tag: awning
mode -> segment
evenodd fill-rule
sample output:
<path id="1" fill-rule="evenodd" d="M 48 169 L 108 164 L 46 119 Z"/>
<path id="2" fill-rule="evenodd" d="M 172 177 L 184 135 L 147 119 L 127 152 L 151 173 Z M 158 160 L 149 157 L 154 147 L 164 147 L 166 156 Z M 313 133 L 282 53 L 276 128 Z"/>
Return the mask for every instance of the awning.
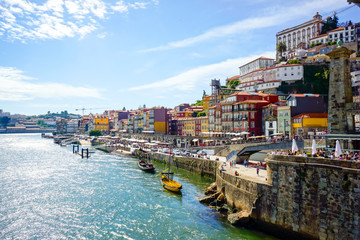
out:
<path id="1" fill-rule="evenodd" d="M 247 132 L 244 131 L 239 134 L 243 135 L 249 135 L 251 133 Z"/>
<path id="2" fill-rule="evenodd" d="M 191 141 L 195 142 L 200 141 L 198 139 L 194 139 Z"/>
<path id="3" fill-rule="evenodd" d="M 263 135 L 264 136 L 252 136 L 248 138 L 250 139 L 263 138 L 267 137 Z"/>
<path id="4" fill-rule="evenodd" d="M 271 136 L 275 136 L 284 135 L 283 133 L 273 133 L 275 134 L 271 134 Z"/>

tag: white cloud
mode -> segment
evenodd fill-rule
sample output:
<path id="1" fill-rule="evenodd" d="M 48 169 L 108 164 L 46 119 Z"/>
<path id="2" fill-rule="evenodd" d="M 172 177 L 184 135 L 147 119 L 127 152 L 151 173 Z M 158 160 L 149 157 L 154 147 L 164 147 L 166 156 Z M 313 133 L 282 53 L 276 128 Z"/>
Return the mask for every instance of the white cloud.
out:
<path id="1" fill-rule="evenodd" d="M 274 57 L 276 52 L 264 52 L 264 53 L 233 59 L 229 59 L 225 61 L 219 63 L 198 67 L 184 72 L 180 74 L 163 80 L 148 84 L 140 86 L 133 87 L 128 90 L 132 90 L 130 91 L 145 90 L 149 89 L 156 90 L 162 92 L 171 92 L 175 91 L 177 92 L 181 91 L 182 92 L 191 91 L 197 89 L 197 86 L 203 86 L 208 84 L 211 79 L 217 78 L 224 79 L 238 74 L 238 67 L 244 64 L 261 56 L 270 57 Z"/>
<path id="2" fill-rule="evenodd" d="M 117 3 L 113 6 L 112 7 L 113 10 L 121 13 L 127 13 L 129 9 L 127 5 L 123 2 L 125 1 L 120 0 L 122 1 L 115 2 Z"/>
<path id="3" fill-rule="evenodd" d="M 204 33 L 197 36 L 178 41 L 168 43 L 168 44 L 161 46 L 143 50 L 140 52 L 150 52 L 174 49 L 185 47 L 216 38 L 222 38 L 230 35 L 243 33 L 244 35 L 246 31 L 264 28 L 283 24 L 285 19 L 292 19 L 307 16 L 313 16 L 318 11 L 327 11 L 346 6 L 348 3 L 335 0 L 320 0 L 316 1 L 300 1 L 297 6 L 285 7 L 278 6 L 271 8 L 265 9 L 266 15 L 264 16 L 248 18 L 231 24 L 214 28 L 209 30 Z"/>
<path id="4" fill-rule="evenodd" d="M 24 75 L 22 71 L 14 68 L 8 67 L 0 67 L 0 100 L 5 101 L 18 101 L 29 100 L 37 98 L 48 98 L 46 99 L 56 98 L 54 99 L 61 98 L 71 97 L 78 98 L 101 98 L 101 95 L 98 89 L 93 88 L 89 87 L 75 87 L 75 86 L 58 83 L 48 82 L 37 82 L 32 78 Z"/>
<path id="5" fill-rule="evenodd" d="M 118 13 L 128 13 L 130 9 L 144 9 L 152 1 L 127 3 L 122 0 L 114 4 L 103 0 L 48 0 L 41 4 L 33 3 L 26 0 L 0 0 L 0 36 L 5 37 L 11 40 L 17 39 L 25 42 L 29 39 L 61 39 L 67 37 L 77 37 L 82 38 L 100 27 L 100 20 L 106 19 L 107 15 Z M 151 3 L 157 4 L 157 0 Z"/>

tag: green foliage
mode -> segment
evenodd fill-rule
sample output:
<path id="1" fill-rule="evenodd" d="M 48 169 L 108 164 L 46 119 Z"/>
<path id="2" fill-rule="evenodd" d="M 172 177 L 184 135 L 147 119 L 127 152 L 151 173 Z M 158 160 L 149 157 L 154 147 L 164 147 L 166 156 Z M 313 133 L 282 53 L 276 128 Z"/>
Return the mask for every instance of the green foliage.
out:
<path id="1" fill-rule="evenodd" d="M 279 90 L 287 94 L 296 93 L 305 93 L 324 94 L 328 94 L 329 86 L 329 70 L 327 65 L 304 65 L 304 81 L 297 81 L 294 83 L 288 84 L 284 82 L 280 85 Z"/>
<path id="2" fill-rule="evenodd" d="M 279 53 L 280 51 L 280 53 L 282 57 L 282 53 L 286 51 L 287 47 L 285 43 L 281 41 L 281 43 L 280 41 L 276 47 L 276 49 Z"/>
<path id="3" fill-rule="evenodd" d="M 203 106 L 203 101 L 201 100 L 197 100 L 197 103 L 196 101 L 195 106 Z"/>
<path id="4" fill-rule="evenodd" d="M 279 62 L 287 61 L 285 60 L 287 59 L 283 56 L 279 58 Z"/>
<path id="5" fill-rule="evenodd" d="M 233 79 L 228 82 L 228 87 L 232 89 L 235 89 L 237 85 L 238 86 L 240 83 L 240 81 L 236 79 Z"/>
<path id="6" fill-rule="evenodd" d="M 89 136 L 101 136 L 102 134 L 100 130 L 91 130 L 89 134 Z"/>
<path id="7" fill-rule="evenodd" d="M 10 118 L 6 116 L 2 117 L 0 119 L 0 124 L 4 126 L 4 127 L 8 127 L 7 126 L 9 123 L 11 119 L 12 118 Z"/>
<path id="8" fill-rule="evenodd" d="M 288 63 L 291 64 L 300 64 L 300 61 L 296 59 L 291 59 L 293 60 L 289 60 Z"/>
<path id="9" fill-rule="evenodd" d="M 206 115 L 205 111 L 202 111 L 197 113 L 197 117 L 206 116 Z"/>
<path id="10" fill-rule="evenodd" d="M 322 34 L 324 34 L 329 31 L 336 29 L 338 26 L 338 18 L 335 14 L 335 16 L 328 18 L 327 19 L 324 23 L 322 27 L 321 35 Z"/>
<path id="11" fill-rule="evenodd" d="M 40 120 L 39 119 L 38 124 L 40 127 L 46 127 L 44 128 L 49 127 L 51 127 L 49 125 L 45 124 L 44 120 Z"/>

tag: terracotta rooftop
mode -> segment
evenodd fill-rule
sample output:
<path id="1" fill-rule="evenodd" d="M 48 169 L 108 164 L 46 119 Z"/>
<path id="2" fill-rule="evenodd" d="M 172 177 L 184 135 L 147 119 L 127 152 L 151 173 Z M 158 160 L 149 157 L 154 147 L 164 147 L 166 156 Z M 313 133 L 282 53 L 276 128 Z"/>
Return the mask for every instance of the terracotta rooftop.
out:
<path id="1" fill-rule="evenodd" d="M 240 75 L 238 75 L 234 76 L 226 79 L 228 80 L 232 80 L 239 79 Z"/>
<path id="2" fill-rule="evenodd" d="M 339 31 L 344 29 L 344 27 L 341 27 L 334 29 L 328 32 L 328 33 L 331 32 Z"/>

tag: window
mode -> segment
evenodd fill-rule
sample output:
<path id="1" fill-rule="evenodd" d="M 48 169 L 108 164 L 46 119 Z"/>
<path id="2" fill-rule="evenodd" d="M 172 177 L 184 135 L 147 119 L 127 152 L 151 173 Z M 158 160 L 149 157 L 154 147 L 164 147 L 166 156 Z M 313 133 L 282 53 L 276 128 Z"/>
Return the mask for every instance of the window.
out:
<path id="1" fill-rule="evenodd" d="M 273 123 L 271 122 L 269 122 L 269 128 L 272 128 L 273 127 Z"/>
<path id="2" fill-rule="evenodd" d="M 251 128 L 254 128 L 255 126 L 255 122 L 253 121 L 251 121 Z"/>
<path id="3" fill-rule="evenodd" d="M 287 76 L 286 72 L 284 75 L 285 76 Z"/>

